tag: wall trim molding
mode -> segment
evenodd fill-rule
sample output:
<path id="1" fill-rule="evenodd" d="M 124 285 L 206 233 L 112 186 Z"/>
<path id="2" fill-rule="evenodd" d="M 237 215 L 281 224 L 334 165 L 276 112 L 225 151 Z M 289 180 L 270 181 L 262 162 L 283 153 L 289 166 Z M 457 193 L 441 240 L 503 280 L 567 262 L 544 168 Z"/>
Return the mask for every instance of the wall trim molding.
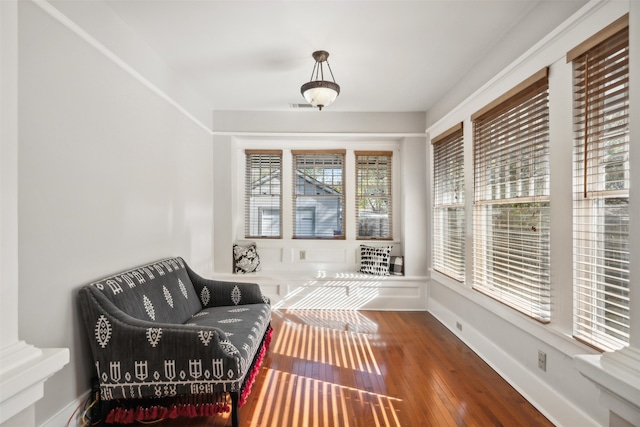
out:
<path id="1" fill-rule="evenodd" d="M 186 109 L 163 90 L 149 80 L 94 37 L 65 15 L 46 0 L 31 0 L 34 4 L 38 5 L 41 9 L 61 24 L 74 33 L 119 67 L 124 71 L 132 76 L 142 84 L 167 102 L 177 110 L 209 134 L 213 136 L 212 129 L 197 118 Z"/>
<path id="2" fill-rule="evenodd" d="M 611 411 L 627 421 L 632 425 L 640 425 L 640 373 L 637 368 L 640 364 L 640 350 L 633 347 L 627 347 L 616 351 L 599 355 L 579 355 L 574 358 L 574 364 L 578 371 L 598 387 L 600 394 L 600 402 Z"/>
<path id="3" fill-rule="evenodd" d="M 63 368 L 69 361 L 69 350 L 56 348 L 48 349 L 42 349 L 26 344 L 23 340 L 2 349 L 0 353 L 0 424 L 6 421 L 31 406 L 44 396 L 44 382 L 51 376 Z"/>
<path id="4" fill-rule="evenodd" d="M 270 137 L 293 138 L 378 138 L 394 138 L 394 139 L 415 137 L 422 138 L 426 138 L 426 133 L 418 133 L 390 132 L 386 133 L 382 132 L 298 132 L 254 131 L 212 131 L 213 136 L 228 136 L 254 138 Z"/>

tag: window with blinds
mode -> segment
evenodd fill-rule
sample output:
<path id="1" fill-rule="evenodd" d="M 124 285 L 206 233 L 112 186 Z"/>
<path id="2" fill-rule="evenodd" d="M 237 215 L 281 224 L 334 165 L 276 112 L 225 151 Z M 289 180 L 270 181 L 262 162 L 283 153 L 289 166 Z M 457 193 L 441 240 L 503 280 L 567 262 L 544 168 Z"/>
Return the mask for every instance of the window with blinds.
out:
<path id="1" fill-rule="evenodd" d="M 292 150 L 293 179 L 292 194 L 294 216 L 293 227 L 293 238 L 314 239 L 344 239 L 344 166 L 345 150 L 317 151 L 300 151 Z"/>
<path id="2" fill-rule="evenodd" d="M 281 178 L 282 150 L 246 150 L 245 185 L 245 237 L 258 238 L 281 238 L 282 223 L 281 216 L 282 207 L 281 188 Z"/>
<path id="3" fill-rule="evenodd" d="M 627 15 L 567 54 L 567 60 L 573 62 L 574 100 L 574 196 L 573 207 L 574 227 L 573 234 L 574 256 L 574 337 L 601 350 L 616 350 L 629 343 L 629 111 L 629 50 L 628 17 Z"/>
<path id="4" fill-rule="evenodd" d="M 549 151 L 548 69 L 545 68 L 473 115 L 474 136 L 474 289 L 479 291 L 541 322 L 550 322 L 550 312 Z"/>
<path id="5" fill-rule="evenodd" d="M 463 131 L 463 125 L 460 123 L 432 140 L 433 148 L 433 265 L 434 269 L 459 281 L 463 281 L 465 277 L 465 222 Z"/>
<path id="6" fill-rule="evenodd" d="M 357 239 L 392 239 L 392 152 L 363 152 L 355 151 L 356 163 L 356 211 Z"/>

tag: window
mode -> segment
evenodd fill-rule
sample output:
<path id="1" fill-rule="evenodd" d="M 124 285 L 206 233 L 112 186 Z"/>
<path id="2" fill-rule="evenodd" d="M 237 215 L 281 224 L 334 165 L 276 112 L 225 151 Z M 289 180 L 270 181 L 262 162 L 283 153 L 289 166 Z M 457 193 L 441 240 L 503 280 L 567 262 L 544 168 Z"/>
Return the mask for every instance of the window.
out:
<path id="1" fill-rule="evenodd" d="M 275 150 L 246 150 L 245 187 L 245 236 L 256 238 L 281 238 L 281 174 L 282 152 Z"/>
<path id="2" fill-rule="evenodd" d="M 357 239 L 392 239 L 392 188 L 391 184 L 392 176 L 392 152 L 357 152 L 355 153 L 356 161 L 356 205 Z"/>
<path id="3" fill-rule="evenodd" d="M 542 322 L 550 321 L 549 157 L 548 104 L 548 69 L 545 68 L 472 116 L 474 130 L 474 288 L 527 315 Z"/>
<path id="4" fill-rule="evenodd" d="M 295 213 L 295 219 L 293 233 L 293 238 L 320 239 L 324 238 L 333 239 L 344 239 L 344 166 L 345 150 L 317 151 L 300 151 L 292 150 L 293 160 L 293 209 Z"/>
<path id="5" fill-rule="evenodd" d="M 433 261 L 434 269 L 459 281 L 463 281 L 465 274 L 465 230 L 464 181 L 463 127 L 461 123 L 432 140 L 433 150 Z"/>
<path id="6" fill-rule="evenodd" d="M 567 60 L 573 62 L 574 100 L 574 228 L 573 232 L 574 256 L 574 337 L 601 350 L 616 350 L 629 343 L 629 101 L 629 50 L 628 17 L 627 15 L 567 54 Z"/>

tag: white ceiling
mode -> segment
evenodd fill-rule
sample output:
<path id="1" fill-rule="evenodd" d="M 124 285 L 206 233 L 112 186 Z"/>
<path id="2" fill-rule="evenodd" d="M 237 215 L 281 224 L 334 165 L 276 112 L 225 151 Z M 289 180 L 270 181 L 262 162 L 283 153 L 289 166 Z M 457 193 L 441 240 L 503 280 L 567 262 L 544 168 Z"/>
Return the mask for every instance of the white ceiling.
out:
<path id="1" fill-rule="evenodd" d="M 189 85 L 207 101 L 213 110 L 288 111 L 290 103 L 305 103 L 299 87 L 309 80 L 314 62 L 310 54 L 316 50 L 327 50 L 330 54 L 329 62 L 342 92 L 335 103 L 326 109 L 337 111 L 414 112 L 427 110 L 449 90 L 472 72 L 479 61 L 488 56 L 501 69 L 534 44 L 586 2 L 579 0 L 424 0 L 420 1 L 312 0 L 287 1 L 187 0 L 106 0 L 107 4 Z"/>

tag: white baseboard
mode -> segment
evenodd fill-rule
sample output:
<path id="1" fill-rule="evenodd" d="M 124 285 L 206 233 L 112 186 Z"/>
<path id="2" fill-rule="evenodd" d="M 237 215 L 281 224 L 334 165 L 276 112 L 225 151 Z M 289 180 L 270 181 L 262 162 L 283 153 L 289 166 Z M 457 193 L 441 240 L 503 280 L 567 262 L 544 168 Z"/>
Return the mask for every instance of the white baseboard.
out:
<path id="1" fill-rule="evenodd" d="M 70 403 L 56 414 L 41 425 L 43 427 L 67 427 L 67 422 L 70 420 L 68 427 L 83 427 L 81 420 L 83 413 L 83 406 L 90 394 L 90 390 L 88 390 L 79 397 Z"/>
<path id="2" fill-rule="evenodd" d="M 446 327 L 459 338 L 490 366 L 495 371 L 539 411 L 555 425 L 559 427 L 565 426 L 570 427 L 578 426 L 585 427 L 599 427 L 600 423 L 593 419 L 564 396 L 558 393 L 555 389 L 533 374 L 517 360 L 513 358 L 469 323 L 464 324 L 465 331 L 463 335 L 454 327 L 457 317 L 443 305 L 430 298 L 428 311 Z"/>

